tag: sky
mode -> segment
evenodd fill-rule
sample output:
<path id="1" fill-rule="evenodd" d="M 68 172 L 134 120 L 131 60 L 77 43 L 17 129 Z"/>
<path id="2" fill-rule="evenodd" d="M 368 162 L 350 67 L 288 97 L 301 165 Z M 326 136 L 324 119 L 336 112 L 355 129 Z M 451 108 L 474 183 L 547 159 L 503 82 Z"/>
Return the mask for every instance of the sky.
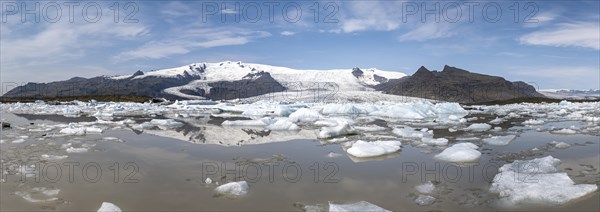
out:
<path id="1" fill-rule="evenodd" d="M 445 64 L 480 73 L 501 76 L 509 80 L 527 82 L 539 89 L 559 88 L 574 89 L 600 89 L 600 1 L 432 1 L 420 2 L 387 0 L 315 1 L 183 1 L 124 1 L 112 0 L 71 2 L 39 1 L 0 1 L 0 78 L 3 93 L 17 85 L 33 82 L 46 82 L 69 79 L 76 76 L 83 77 L 130 74 L 138 70 L 148 71 L 202 62 L 239 61 L 289 67 L 297 69 L 373 68 L 412 74 L 422 65 L 432 70 L 441 70 Z"/>

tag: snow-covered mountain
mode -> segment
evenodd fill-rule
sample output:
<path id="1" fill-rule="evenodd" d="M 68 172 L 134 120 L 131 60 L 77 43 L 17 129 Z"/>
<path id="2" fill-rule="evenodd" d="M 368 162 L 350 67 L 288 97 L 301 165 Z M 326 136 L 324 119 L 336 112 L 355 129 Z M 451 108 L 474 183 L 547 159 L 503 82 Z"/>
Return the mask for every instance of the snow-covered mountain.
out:
<path id="1" fill-rule="evenodd" d="M 600 99 L 600 90 L 592 90 L 594 89 L 586 90 L 582 90 L 562 89 L 542 89 L 537 92 L 539 92 L 546 96 L 550 98 L 560 99 L 581 100 L 595 100 Z"/>
<path id="2" fill-rule="evenodd" d="M 339 92 L 366 91 L 375 91 L 374 86 L 387 82 L 392 79 L 397 79 L 407 76 L 403 73 L 379 70 L 374 68 L 366 69 L 355 68 L 351 69 L 318 70 L 302 70 L 259 64 L 226 61 L 218 63 L 196 63 L 180 67 L 165 69 L 144 73 L 140 71 L 130 75 L 114 76 L 101 76 L 88 79 L 76 77 L 66 81 L 47 83 L 30 83 L 7 92 L 4 97 L 48 98 L 66 96 L 115 95 L 127 95 L 161 97 L 173 99 L 228 99 L 245 98 L 283 91 L 311 91 L 318 90 Z"/>

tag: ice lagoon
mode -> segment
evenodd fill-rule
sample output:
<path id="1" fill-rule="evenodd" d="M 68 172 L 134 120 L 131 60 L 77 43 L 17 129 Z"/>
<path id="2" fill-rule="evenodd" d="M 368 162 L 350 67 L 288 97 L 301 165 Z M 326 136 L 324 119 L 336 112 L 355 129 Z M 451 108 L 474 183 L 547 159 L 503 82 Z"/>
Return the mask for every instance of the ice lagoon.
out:
<path id="1" fill-rule="evenodd" d="M 99 209 L 130 211 L 173 210 L 275 210 L 279 211 L 328 210 L 428 211 L 433 210 L 598 210 L 600 206 L 598 193 L 600 158 L 600 103 L 584 103 L 518 104 L 498 106 L 461 106 L 455 103 L 432 103 L 425 101 L 402 103 L 391 102 L 322 104 L 273 102 L 204 104 L 194 101 L 182 101 L 170 105 L 127 103 L 76 102 L 66 105 L 49 105 L 41 102 L 33 103 L 2 104 L 2 121 L 10 123 L 12 127 L 3 129 L 1 151 L 3 180 L 0 184 L 1 210 L 78 210 L 95 211 Z M 548 195 L 543 191 L 558 190 Z M 69 175 L 69 167 L 73 168 L 73 175 Z"/>

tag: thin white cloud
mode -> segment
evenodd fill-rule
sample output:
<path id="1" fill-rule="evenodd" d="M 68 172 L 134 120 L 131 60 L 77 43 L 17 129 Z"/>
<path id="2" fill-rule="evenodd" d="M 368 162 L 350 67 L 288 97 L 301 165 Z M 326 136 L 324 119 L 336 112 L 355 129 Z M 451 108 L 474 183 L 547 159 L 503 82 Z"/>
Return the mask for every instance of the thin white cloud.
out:
<path id="1" fill-rule="evenodd" d="M 339 32 L 350 33 L 369 30 L 388 31 L 394 30 L 400 27 L 402 19 L 398 10 L 400 2 L 392 1 L 346 1 L 340 6 L 345 6 L 340 21 L 341 28 L 329 31 L 334 32 Z"/>
<path id="2" fill-rule="evenodd" d="M 563 23 L 552 29 L 548 30 L 542 30 L 530 33 L 522 36 L 518 39 L 521 44 L 550 46 L 559 47 L 579 47 L 590 48 L 598 50 L 600 49 L 600 27 L 597 22 L 580 22 L 578 23 Z"/>
<path id="3" fill-rule="evenodd" d="M 569 78 L 577 79 L 583 77 L 593 77 L 599 75 L 598 68 L 582 66 L 560 66 L 556 67 L 530 67 L 512 68 L 512 71 L 514 74 L 526 76 L 531 76 L 543 78 L 568 79 Z"/>
<path id="4" fill-rule="evenodd" d="M 430 22 L 431 23 L 427 23 L 419 25 L 414 29 L 398 37 L 399 41 L 422 41 L 434 39 L 451 37 L 457 34 L 453 31 L 453 27 L 450 24 Z"/>
<path id="5" fill-rule="evenodd" d="M 296 34 L 295 32 L 289 31 L 282 31 L 280 34 L 284 36 L 292 36 Z"/>
<path id="6" fill-rule="evenodd" d="M 270 33 L 262 31 L 254 31 L 238 28 L 218 27 L 191 29 L 187 28 L 183 30 L 175 30 L 167 34 L 168 39 L 150 41 L 135 49 L 121 53 L 113 58 L 115 61 L 120 62 L 136 59 L 154 59 L 165 58 L 174 55 L 180 55 L 188 53 L 199 48 L 209 48 L 225 46 L 244 45 L 256 39 L 272 36 Z"/>

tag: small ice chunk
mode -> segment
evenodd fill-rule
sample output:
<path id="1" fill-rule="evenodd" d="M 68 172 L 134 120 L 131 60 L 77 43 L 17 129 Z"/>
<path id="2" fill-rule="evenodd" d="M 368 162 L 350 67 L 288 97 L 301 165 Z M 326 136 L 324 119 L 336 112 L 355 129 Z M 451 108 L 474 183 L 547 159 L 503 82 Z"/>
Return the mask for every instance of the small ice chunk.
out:
<path id="1" fill-rule="evenodd" d="M 477 150 L 478 146 L 472 143 L 460 143 L 450 146 L 434 157 L 440 160 L 451 162 L 468 162 L 477 160 L 481 157 L 481 153 Z"/>
<path id="2" fill-rule="evenodd" d="M 563 142 L 557 142 L 553 145 L 557 148 L 560 149 L 565 149 L 570 147 L 571 145 L 567 143 Z"/>
<path id="3" fill-rule="evenodd" d="M 429 136 L 433 136 L 429 134 L 431 133 L 421 131 L 417 131 L 416 129 L 409 127 L 405 127 L 401 128 L 395 128 L 392 132 L 397 135 L 404 138 L 421 138 Z"/>
<path id="4" fill-rule="evenodd" d="M 104 131 L 100 128 L 96 127 L 88 127 L 85 129 L 85 133 L 95 134 L 99 134 L 103 132 Z"/>
<path id="5" fill-rule="evenodd" d="M 390 211 L 365 201 L 361 201 L 359 202 L 347 204 L 335 204 L 331 202 L 329 202 L 329 211 L 332 212 L 359 212 L 357 211 L 366 212 L 390 212 Z"/>
<path id="6" fill-rule="evenodd" d="M 239 196 L 244 195 L 248 193 L 249 187 L 246 181 L 241 181 L 237 182 L 232 182 L 219 186 L 214 190 L 218 193 L 223 195 L 234 196 Z"/>
<path id="7" fill-rule="evenodd" d="M 233 121 L 227 120 L 222 123 L 223 126 L 267 126 L 273 123 L 273 120 L 270 118 L 265 118 L 267 117 L 255 120 L 237 120 Z"/>
<path id="8" fill-rule="evenodd" d="M 122 211 L 119 207 L 112 203 L 108 202 L 103 202 L 101 206 L 97 211 L 100 212 L 120 212 Z"/>
<path id="9" fill-rule="evenodd" d="M 564 128 L 564 129 L 552 131 L 552 133 L 559 134 L 575 134 L 578 132 L 572 129 L 570 129 Z"/>
<path id="10" fill-rule="evenodd" d="M 417 205 L 424 206 L 433 204 L 435 202 L 436 198 L 428 195 L 419 195 L 415 200 L 415 202 Z"/>
<path id="11" fill-rule="evenodd" d="M 502 203 L 509 205 L 529 204 L 560 205 L 589 194 L 597 190 L 597 185 L 593 184 L 577 184 L 565 173 L 557 173 L 557 167 L 561 161 L 551 156 L 546 157 L 523 161 L 518 160 L 510 164 L 506 164 L 499 168 L 499 173 L 494 177 L 490 192 L 499 194 Z"/>
<path id="12" fill-rule="evenodd" d="M 175 121 L 176 120 L 170 119 L 152 119 L 150 122 L 151 124 L 159 126 L 168 127 L 176 127 L 183 126 L 183 123 Z"/>
<path id="13" fill-rule="evenodd" d="M 439 146 L 443 146 L 448 144 L 448 139 L 444 138 L 438 138 L 436 139 L 427 137 L 423 137 L 422 140 L 422 142 L 428 145 Z"/>
<path id="14" fill-rule="evenodd" d="M 287 119 L 281 119 L 272 124 L 267 126 L 266 128 L 271 130 L 280 131 L 293 131 L 300 130 L 300 127 L 291 121 Z"/>
<path id="15" fill-rule="evenodd" d="M 17 139 L 12 141 L 12 143 L 21 143 L 25 142 L 25 139 L 24 139 L 20 138 L 22 139 Z"/>
<path id="16" fill-rule="evenodd" d="M 118 142 L 122 142 L 124 141 L 119 138 L 115 137 L 103 137 L 102 139 L 104 140 Z"/>
<path id="17" fill-rule="evenodd" d="M 69 135 L 85 135 L 86 128 L 76 128 L 68 127 L 70 128 L 65 128 L 59 131 L 59 133 Z"/>
<path id="18" fill-rule="evenodd" d="M 204 182 L 207 184 L 211 184 L 212 183 L 212 179 L 207 177 Z"/>
<path id="19" fill-rule="evenodd" d="M 464 129 L 466 131 L 479 132 L 483 132 L 488 130 L 491 129 L 492 126 L 488 124 L 484 123 L 475 123 L 477 124 L 473 124 Z"/>
<path id="20" fill-rule="evenodd" d="M 289 115 L 289 119 L 294 122 L 314 122 L 320 119 L 321 115 L 316 111 L 306 108 L 302 108 L 294 112 Z"/>
<path id="21" fill-rule="evenodd" d="M 327 156 L 330 158 L 338 157 L 342 155 L 339 154 L 334 152 L 329 152 Z"/>
<path id="22" fill-rule="evenodd" d="M 387 129 L 384 127 L 379 126 L 375 125 L 368 125 L 366 126 L 355 126 L 354 128 L 361 131 L 372 132 L 383 131 Z"/>
<path id="23" fill-rule="evenodd" d="M 60 160 L 68 158 L 68 156 L 66 155 L 54 155 L 42 154 L 41 157 L 48 160 Z"/>
<path id="24" fill-rule="evenodd" d="M 491 136 L 493 137 L 483 139 L 483 142 L 490 145 L 502 146 L 507 145 L 516 138 L 516 135 L 508 135 L 504 136 Z"/>
<path id="25" fill-rule="evenodd" d="M 318 137 L 321 138 L 330 138 L 339 136 L 343 135 L 347 135 L 355 133 L 354 129 L 350 126 L 348 122 L 344 121 L 337 121 L 337 126 L 329 127 L 323 127 L 319 133 Z"/>
<path id="26" fill-rule="evenodd" d="M 524 121 L 523 124 L 526 125 L 540 125 L 544 124 L 544 121 L 542 120 L 531 119 Z"/>
<path id="27" fill-rule="evenodd" d="M 490 121 L 489 123 L 492 124 L 500 124 L 504 122 L 505 120 L 501 118 L 497 117 L 496 118 Z"/>
<path id="28" fill-rule="evenodd" d="M 418 192 L 427 194 L 431 193 L 435 190 L 435 186 L 431 181 L 427 181 L 429 182 L 416 186 L 415 187 L 415 188 Z"/>
<path id="29" fill-rule="evenodd" d="M 88 148 L 83 148 L 83 147 L 81 148 L 69 147 L 65 150 L 69 153 L 84 153 L 88 151 Z"/>
<path id="30" fill-rule="evenodd" d="M 383 155 L 395 152 L 400 150 L 401 142 L 399 141 L 378 141 L 368 142 L 360 140 L 354 143 L 350 148 L 346 150 L 348 154 L 357 157 L 374 157 Z"/>

